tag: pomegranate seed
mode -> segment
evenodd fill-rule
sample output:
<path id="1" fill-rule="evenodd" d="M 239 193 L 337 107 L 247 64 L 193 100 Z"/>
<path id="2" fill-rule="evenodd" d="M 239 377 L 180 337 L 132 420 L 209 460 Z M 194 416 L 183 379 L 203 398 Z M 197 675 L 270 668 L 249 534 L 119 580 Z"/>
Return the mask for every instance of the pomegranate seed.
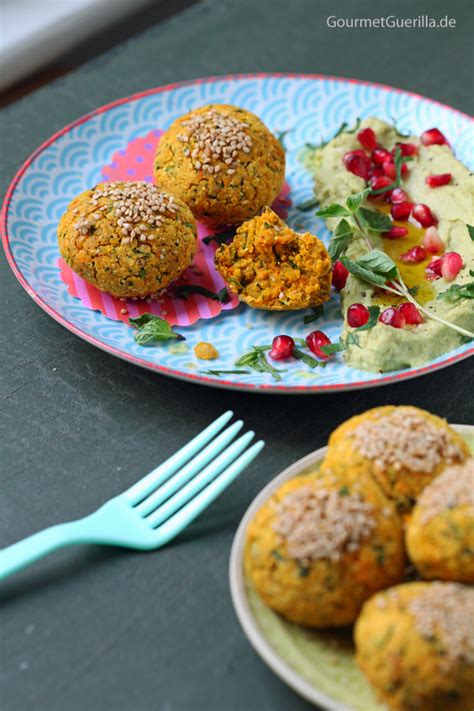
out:
<path id="1" fill-rule="evenodd" d="M 408 235 L 408 229 L 404 227 L 393 226 L 390 230 L 382 233 L 383 236 L 391 239 L 395 239 L 402 238 Z"/>
<path id="2" fill-rule="evenodd" d="M 392 204 L 391 210 L 391 214 L 394 220 L 400 220 L 404 221 L 408 219 L 414 206 L 412 202 L 401 202 Z"/>
<path id="3" fill-rule="evenodd" d="M 345 153 L 343 160 L 346 169 L 357 176 L 367 180 L 369 176 L 368 173 L 370 165 L 370 159 L 360 150 L 352 151 Z"/>
<path id="4" fill-rule="evenodd" d="M 406 320 L 404 314 L 400 312 L 396 309 L 392 307 L 388 307 L 381 313 L 378 320 L 388 326 L 391 326 L 395 328 L 402 328 L 406 325 Z"/>
<path id="5" fill-rule="evenodd" d="M 416 204 L 412 211 L 412 217 L 423 227 L 429 227 L 437 224 L 437 220 L 431 211 L 429 207 L 425 204 Z"/>
<path id="6" fill-rule="evenodd" d="M 359 303 L 354 304 L 350 305 L 347 311 L 347 321 L 349 326 L 355 328 L 361 327 L 367 323 L 369 319 L 370 315 L 369 311 L 364 305 Z"/>
<path id="7" fill-rule="evenodd" d="M 406 252 L 400 255 L 399 259 L 406 263 L 417 263 L 421 262 L 425 260 L 427 256 L 426 250 L 421 246 L 415 246 Z"/>
<path id="8" fill-rule="evenodd" d="M 431 261 L 427 266 L 425 270 L 426 278 L 431 281 L 441 277 L 441 258 L 436 258 Z"/>
<path id="9" fill-rule="evenodd" d="M 357 138 L 363 147 L 369 151 L 373 151 L 377 145 L 377 141 L 375 133 L 372 128 L 366 127 L 368 128 L 363 129 L 357 134 Z"/>
<path id="10" fill-rule="evenodd" d="M 401 188 L 398 187 L 393 189 L 391 196 L 391 202 L 393 203 L 397 203 L 408 202 L 409 200 L 407 193 Z"/>
<path id="11" fill-rule="evenodd" d="M 322 359 L 328 359 L 330 356 L 324 353 L 321 349 L 322 346 L 330 345 L 331 341 L 322 331 L 312 331 L 306 338 L 306 342 L 309 349 L 317 356 Z"/>
<path id="12" fill-rule="evenodd" d="M 391 159 L 384 162 L 382 166 L 384 174 L 391 178 L 392 180 L 396 178 L 396 170 L 395 165 Z"/>
<path id="13" fill-rule="evenodd" d="M 391 161 L 391 155 L 389 151 L 383 148 L 377 147 L 372 152 L 372 160 L 374 163 L 382 165 L 386 161 Z"/>
<path id="14" fill-rule="evenodd" d="M 272 348 L 269 353 L 270 357 L 275 360 L 282 360 L 288 358 L 292 355 L 295 345 L 294 339 L 289 336 L 285 335 L 281 335 L 274 338 L 272 342 Z"/>
<path id="15" fill-rule="evenodd" d="M 450 173 L 441 174 L 428 176 L 425 179 L 426 184 L 431 188 L 435 188 L 446 185 L 450 183 L 452 179 L 452 174 Z"/>
<path id="16" fill-rule="evenodd" d="M 370 179 L 374 177 L 379 177 L 384 175 L 384 171 L 383 171 L 382 167 L 376 166 L 371 166 L 369 170 L 369 179 Z"/>
<path id="17" fill-rule="evenodd" d="M 459 253 L 455 252 L 446 252 L 441 259 L 440 271 L 443 278 L 447 281 L 451 281 L 457 276 L 463 265 L 462 258 Z"/>
<path id="18" fill-rule="evenodd" d="M 425 234 L 423 241 L 423 245 L 427 252 L 433 253 L 437 253 L 441 252 L 444 248 L 444 244 L 440 237 L 437 229 L 434 225 L 426 229 Z"/>
<path id="19" fill-rule="evenodd" d="M 423 132 L 420 138 L 421 143 L 425 146 L 429 146 L 434 144 L 443 145 L 449 145 L 449 143 L 444 135 L 440 130 L 436 128 L 432 128 Z"/>
<path id="20" fill-rule="evenodd" d="M 373 190 L 380 190 L 387 187 L 392 184 L 393 181 L 385 175 L 380 176 L 375 176 L 370 179 L 370 185 Z M 386 194 L 386 192 L 372 197 L 383 198 Z"/>
<path id="21" fill-rule="evenodd" d="M 340 291 L 344 287 L 346 283 L 349 272 L 341 262 L 338 259 L 334 264 L 333 268 L 332 277 L 332 284 L 336 290 Z"/>
<path id="22" fill-rule="evenodd" d="M 418 310 L 415 305 L 409 302 L 404 302 L 398 306 L 397 310 L 405 317 L 405 320 L 408 325 L 417 325 L 425 322 L 421 314 Z"/>
<path id="23" fill-rule="evenodd" d="M 410 143 L 397 143 L 396 146 L 400 148 L 401 154 L 403 156 L 412 156 L 416 154 L 419 148 L 414 144 Z M 392 156 L 395 157 L 396 147 L 392 151 Z"/>

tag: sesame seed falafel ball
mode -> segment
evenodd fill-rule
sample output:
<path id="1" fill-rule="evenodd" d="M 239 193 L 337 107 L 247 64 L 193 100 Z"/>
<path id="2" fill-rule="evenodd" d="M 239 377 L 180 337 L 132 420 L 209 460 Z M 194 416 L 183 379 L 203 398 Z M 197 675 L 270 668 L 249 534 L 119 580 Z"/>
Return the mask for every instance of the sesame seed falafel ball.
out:
<path id="1" fill-rule="evenodd" d="M 474 617 L 474 589 L 460 584 L 437 582 L 430 583 L 414 582 L 400 585 L 379 593 L 366 602 L 355 626 L 356 661 L 387 706 L 394 711 L 471 711 L 474 694 L 474 636 L 471 631 Z"/>
<path id="2" fill-rule="evenodd" d="M 349 484 L 343 477 L 339 480 L 331 476 L 302 475 L 285 482 L 257 513 L 248 528 L 245 555 L 245 569 L 256 590 L 267 605 L 292 622 L 316 628 L 348 625 L 354 621 L 364 601 L 381 588 L 400 582 L 404 571 L 404 551 L 401 519 L 393 506 L 369 476 Z"/>
<path id="3" fill-rule="evenodd" d="M 415 506 L 407 528 L 406 542 L 409 556 L 423 578 L 447 580 L 470 583 L 474 583 L 474 459 L 470 458 L 464 464 L 448 467 L 422 491 Z"/>
<path id="4" fill-rule="evenodd" d="M 279 141 L 253 113 L 232 105 L 212 104 L 195 110 L 177 119 L 160 138 L 155 158 L 154 173 L 157 185 L 171 191 L 188 204 L 197 219 L 212 225 L 238 224 L 256 214 L 266 205 L 271 205 L 280 192 L 284 180 L 285 168 L 285 153 Z"/>
<path id="5" fill-rule="evenodd" d="M 370 474 L 388 497 L 394 501 L 399 511 L 403 513 L 410 511 L 423 488 L 444 470 L 445 466 L 464 462 L 469 455 L 469 448 L 462 436 L 452 429 L 445 420 L 423 410 L 410 406 L 385 406 L 369 410 L 346 421 L 331 434 L 327 453 L 321 466 L 321 471 L 338 475 L 349 470 L 355 479 L 360 474 Z"/>
<path id="6" fill-rule="evenodd" d="M 141 298 L 155 294 L 167 286 L 191 264 L 196 248 L 196 224 L 190 209 L 179 199 L 147 182 L 114 182 L 99 184 L 75 197 L 61 218 L 58 228 L 58 238 L 60 253 L 73 271 L 98 288 L 120 298 Z"/>
<path id="7" fill-rule="evenodd" d="M 232 243 L 221 245 L 215 255 L 215 264 L 218 271 L 229 284 L 230 288 L 238 293 L 240 300 L 253 308 L 268 310 L 295 310 L 318 306 L 329 300 L 331 280 L 331 261 L 325 246 L 316 236 L 309 233 L 296 233 L 283 222 L 273 210 L 265 208 L 261 214 L 243 223 L 238 229 Z"/>

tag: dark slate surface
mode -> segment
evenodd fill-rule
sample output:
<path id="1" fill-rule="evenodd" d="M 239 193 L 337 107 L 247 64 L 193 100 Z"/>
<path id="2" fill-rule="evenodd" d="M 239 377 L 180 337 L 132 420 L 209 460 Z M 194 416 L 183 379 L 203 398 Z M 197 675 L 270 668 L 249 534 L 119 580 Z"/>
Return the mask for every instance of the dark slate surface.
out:
<path id="1" fill-rule="evenodd" d="M 5 711 L 295 711 L 310 708 L 281 683 L 256 656 L 242 634 L 231 607 L 227 578 L 228 557 L 233 533 L 244 510 L 263 484 L 284 466 L 324 443 L 331 429 L 353 413 L 384 403 L 409 403 L 429 409 L 458 423 L 473 421 L 467 394 L 472 387 L 472 369 L 468 362 L 417 380 L 365 392 L 317 397 L 275 397 L 221 392 L 160 377 L 111 358 L 64 330 L 37 307 L 16 282 L 3 259 L 0 287 L 2 354 L 2 453 L 0 516 L 2 546 L 51 523 L 84 515 L 165 458 L 225 408 L 231 407 L 269 444 L 257 462 L 179 541 L 157 554 L 136 554 L 119 550 L 80 548 L 60 552 L 2 584 L 0 706 Z M 469 0 L 417 2 L 362 2 L 314 0 L 211 0 L 199 4 L 136 37 L 5 109 L 2 114 L 2 190 L 6 188 L 17 167 L 41 141 L 70 121 L 101 104 L 142 89 L 194 77 L 234 72 L 271 71 L 316 72 L 374 80 L 424 94 L 468 112 L 472 109 L 472 90 L 466 66 L 472 55 Z M 398 18 L 427 13 L 438 18 L 448 13 L 458 21 L 454 30 L 328 30 L 325 17 L 379 16 L 396 12 Z"/>

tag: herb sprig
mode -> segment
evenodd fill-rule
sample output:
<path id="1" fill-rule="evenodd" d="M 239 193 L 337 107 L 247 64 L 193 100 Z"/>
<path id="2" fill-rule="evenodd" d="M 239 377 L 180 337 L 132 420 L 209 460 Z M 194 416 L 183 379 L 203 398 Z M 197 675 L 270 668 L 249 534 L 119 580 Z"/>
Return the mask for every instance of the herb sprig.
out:
<path id="1" fill-rule="evenodd" d="M 345 132 L 351 134 L 355 133 L 358 129 L 361 122 L 361 118 L 357 117 L 355 123 L 353 127 L 349 129 L 349 125 L 346 121 L 342 122 L 336 132 L 329 138 L 325 140 L 321 140 L 319 144 L 307 143 L 305 144 L 308 149 L 314 150 L 323 148 L 331 141 L 337 137 L 341 134 Z"/>
<path id="2" fill-rule="evenodd" d="M 258 372 L 269 372 L 276 381 L 280 381 L 281 377 L 280 373 L 286 371 L 277 369 L 269 363 L 265 355 L 265 351 L 270 349 L 272 346 L 253 346 L 251 350 L 243 355 L 235 361 L 235 366 L 247 366 Z"/>
<path id="3" fill-rule="evenodd" d="M 419 304 L 414 297 L 416 293 L 406 285 L 395 262 L 385 252 L 374 248 L 370 234 L 388 231 L 392 224 L 389 216 L 364 208 L 363 204 L 367 197 L 374 194 L 369 187 L 362 191 L 348 197 L 344 205 L 332 204 L 318 211 L 316 215 L 323 218 L 334 217 L 341 217 L 329 244 L 329 253 L 333 261 L 337 259 L 359 280 L 394 294 L 410 302 L 428 318 L 435 320 L 469 338 L 474 338 L 474 334 L 461 327 L 446 320 Z M 350 242 L 355 237 L 361 237 L 367 246 L 368 252 L 355 261 L 344 255 Z M 437 298 L 471 298 L 472 286 L 454 285 Z M 401 177 L 401 153 L 397 147 L 395 160 L 397 165 L 397 182 Z M 474 227 L 468 225 L 469 234 L 474 235 Z M 393 188 L 389 185 L 384 191 Z"/>
<path id="4" fill-rule="evenodd" d="M 226 230 L 215 234 L 209 235 L 203 238 L 202 241 L 205 245 L 209 245 L 211 242 L 215 242 L 219 245 L 226 243 L 235 236 L 236 232 L 236 228 L 230 228 Z"/>
<path id="5" fill-rule="evenodd" d="M 139 317 L 129 319 L 130 324 L 134 326 L 137 330 L 134 336 L 135 342 L 140 345 L 148 345 L 154 342 L 161 342 L 169 340 L 185 340 L 184 336 L 174 331 L 167 321 L 150 313 L 146 313 Z"/>
<path id="6" fill-rule="evenodd" d="M 443 300 L 449 300 L 456 301 L 462 298 L 474 299 L 474 281 L 462 284 L 454 284 L 450 286 L 447 290 L 438 294 L 437 298 Z"/>
<path id="7" fill-rule="evenodd" d="M 189 295 L 196 294 L 201 295 L 218 302 L 223 303 L 227 303 L 230 299 L 227 289 L 225 287 L 216 293 L 209 290 L 199 285 L 179 285 L 174 288 L 174 295 L 178 298 L 187 299 Z"/>
<path id="8" fill-rule="evenodd" d="M 322 303 L 321 305 L 314 307 L 312 307 L 312 313 L 308 314 L 305 315 L 303 320 L 304 324 L 307 324 L 315 321 L 321 317 L 324 313 L 324 306 Z"/>

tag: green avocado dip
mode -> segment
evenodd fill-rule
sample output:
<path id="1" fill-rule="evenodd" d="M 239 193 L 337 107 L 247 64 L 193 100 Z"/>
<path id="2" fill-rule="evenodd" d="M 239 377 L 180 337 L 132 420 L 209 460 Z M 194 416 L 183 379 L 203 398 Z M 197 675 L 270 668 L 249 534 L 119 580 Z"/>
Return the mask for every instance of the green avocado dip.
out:
<path id="1" fill-rule="evenodd" d="M 376 118 L 368 118 L 360 123 L 358 130 L 370 127 L 375 132 L 379 145 L 391 151 L 399 141 L 417 145 L 417 151 L 407 164 L 407 172 L 400 184 L 412 203 L 427 205 L 438 221 L 437 229 L 444 246 L 444 252 L 457 252 L 462 258 L 463 266 L 453 281 L 448 282 L 443 277 L 427 281 L 425 270 L 429 263 L 443 254 L 428 253 L 422 263 L 408 264 L 398 258 L 411 248 L 423 243 L 425 228 L 413 223 L 412 219 L 394 224 L 407 228 L 408 234 L 398 239 L 390 239 L 380 232 L 369 232 L 374 249 L 384 251 L 395 262 L 408 288 L 416 294 L 415 299 L 430 312 L 469 332 L 474 332 L 474 311 L 472 298 L 437 298 L 440 294 L 454 285 L 466 285 L 473 281 L 474 259 L 474 244 L 467 225 L 474 225 L 474 175 L 456 158 L 448 145 L 421 145 L 419 138 L 400 136 L 394 127 Z M 463 335 L 438 321 L 425 317 L 424 323 L 396 328 L 376 320 L 373 327 L 357 332 L 357 342 L 348 342 L 343 357 L 350 366 L 373 372 L 385 372 L 422 365 L 460 346 L 466 340 Z M 335 203 L 344 205 L 348 197 L 366 189 L 366 181 L 346 169 L 342 158 L 347 152 L 361 149 L 356 132 L 344 131 L 324 145 L 305 148 L 300 159 L 313 176 L 315 194 L 321 209 Z M 347 308 L 353 304 L 362 304 L 367 308 L 377 306 L 382 310 L 389 306 L 397 306 L 401 301 L 356 277 L 351 273 L 340 293 L 344 319 L 343 340 L 354 330 L 347 324 Z M 344 254 L 354 262 L 369 251 L 361 236 L 354 235 Z M 450 173 L 450 183 L 434 189 L 425 183 L 426 176 Z M 365 208 L 389 215 L 391 207 L 383 200 L 366 199 Z M 341 219 L 341 215 L 326 218 L 326 225 L 333 234 Z"/>

